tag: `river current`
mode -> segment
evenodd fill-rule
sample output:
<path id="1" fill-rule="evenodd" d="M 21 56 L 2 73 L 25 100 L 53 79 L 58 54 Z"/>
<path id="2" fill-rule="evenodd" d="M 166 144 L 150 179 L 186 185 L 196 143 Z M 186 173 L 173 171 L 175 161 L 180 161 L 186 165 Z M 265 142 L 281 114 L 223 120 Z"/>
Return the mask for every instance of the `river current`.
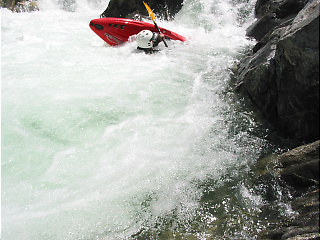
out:
<path id="1" fill-rule="evenodd" d="M 1 9 L 1 48 L 2 154 L 2 240 L 84 239 L 210 239 L 255 239 L 258 233 L 268 226 L 267 214 L 263 217 L 262 210 L 269 203 L 252 188 L 253 167 L 265 153 L 278 150 L 265 137 L 269 130 L 259 124 L 254 114 L 229 88 L 231 69 L 249 46 L 255 43 L 245 37 L 245 30 L 253 20 L 254 1 L 238 0 L 186 0 L 182 9 L 172 22 L 158 20 L 158 24 L 188 38 L 187 43 L 169 42 L 169 48 L 152 55 L 135 52 L 135 41 L 119 47 L 109 47 L 89 29 L 89 22 L 103 12 L 109 2 L 38 0 L 40 11 L 28 13 L 13 13 L 6 9 Z M 276 208 L 288 215 L 291 208 L 278 201 Z"/>

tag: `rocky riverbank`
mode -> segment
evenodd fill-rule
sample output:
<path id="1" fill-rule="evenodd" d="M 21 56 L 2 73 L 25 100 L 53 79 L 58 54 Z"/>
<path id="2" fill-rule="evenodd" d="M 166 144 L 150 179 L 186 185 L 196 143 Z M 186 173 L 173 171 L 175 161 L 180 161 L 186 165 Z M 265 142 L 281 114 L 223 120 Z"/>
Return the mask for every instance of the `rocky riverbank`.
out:
<path id="1" fill-rule="evenodd" d="M 257 39 L 258 41 L 251 54 L 242 60 L 236 73 L 237 83 L 237 90 L 245 93 L 260 110 L 266 118 L 276 129 L 281 134 L 286 137 L 295 138 L 300 139 L 301 143 L 310 142 L 315 141 L 319 139 L 319 8 L 320 0 L 298 1 L 286 0 L 282 1 L 276 0 L 270 0 L 266 1 L 258 0 L 256 6 L 256 15 L 258 19 L 247 31 L 248 35 Z"/>
<path id="2" fill-rule="evenodd" d="M 294 149 L 272 160 L 278 167 L 267 170 L 268 162 L 262 174 L 257 177 L 257 181 L 266 185 L 268 190 L 272 188 L 270 179 L 276 179 L 284 186 L 289 188 L 292 195 L 291 202 L 292 210 L 297 213 L 260 234 L 258 239 L 311 239 L 320 239 L 319 230 L 319 147 L 320 141 L 316 141 L 319 137 L 319 12 L 320 0 L 258 0 L 255 9 L 257 20 L 247 31 L 247 36 L 255 38 L 258 42 L 252 50 L 240 63 L 236 72 L 236 90 L 249 97 L 279 134 L 286 138 L 293 138 L 303 143 L 314 142 Z M 269 196 L 277 193 L 271 192 Z"/>
<path id="3" fill-rule="evenodd" d="M 273 226 L 263 232 L 261 232 L 258 238 L 259 240 L 266 239 L 278 239 L 303 240 L 320 239 L 319 226 L 319 153 L 320 141 L 316 141 L 316 142 L 296 148 L 279 156 L 275 160 L 277 167 L 270 172 L 267 167 L 270 163 L 268 161 L 263 172 L 257 176 L 257 182 L 263 183 L 267 189 L 273 189 L 271 179 L 279 181 L 279 184 L 289 188 L 291 195 L 291 203 L 293 214 L 285 220 L 280 222 L 277 226 Z M 273 192 L 264 194 L 271 196 L 275 195 L 275 192 Z M 272 198 L 276 199 L 276 195 L 270 199 L 272 199 Z"/>

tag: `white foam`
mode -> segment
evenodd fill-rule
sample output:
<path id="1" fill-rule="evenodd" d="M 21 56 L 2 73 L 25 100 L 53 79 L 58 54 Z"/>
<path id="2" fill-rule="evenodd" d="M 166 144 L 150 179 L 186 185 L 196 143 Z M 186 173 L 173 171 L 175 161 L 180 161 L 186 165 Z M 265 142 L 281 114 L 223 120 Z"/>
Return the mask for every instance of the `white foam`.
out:
<path id="1" fill-rule="evenodd" d="M 235 19 L 231 4 L 220 1 L 210 3 L 206 1 L 186 1 L 184 8 L 173 23 L 158 21 L 160 25 L 188 37 L 188 43 L 172 42 L 170 48 L 153 55 L 138 54 L 134 51 L 136 47 L 134 42 L 116 48 L 108 47 L 88 27 L 90 19 L 97 18 L 102 11 L 94 8 L 103 4 L 78 1 L 75 13 L 62 10 L 59 2 L 40 0 L 40 12 L 16 14 L 3 10 L 2 51 L 2 73 L 4 124 L 3 137 L 7 143 L 3 151 L 4 192 L 3 196 L 5 233 L 13 239 L 67 239 L 90 238 L 94 236 L 127 237 L 146 226 L 152 226 L 159 218 L 176 213 L 180 219 L 192 219 L 198 206 L 202 192 L 195 182 L 205 181 L 208 177 L 218 179 L 237 160 L 238 154 L 231 149 L 238 146 L 228 139 L 224 113 L 229 106 L 219 97 L 228 79 L 228 68 L 233 62 L 238 51 L 251 42 L 245 39 L 244 29 L 234 23 Z M 237 164 L 246 164 L 246 160 Z M 200 13 L 193 9 L 201 9 Z"/>

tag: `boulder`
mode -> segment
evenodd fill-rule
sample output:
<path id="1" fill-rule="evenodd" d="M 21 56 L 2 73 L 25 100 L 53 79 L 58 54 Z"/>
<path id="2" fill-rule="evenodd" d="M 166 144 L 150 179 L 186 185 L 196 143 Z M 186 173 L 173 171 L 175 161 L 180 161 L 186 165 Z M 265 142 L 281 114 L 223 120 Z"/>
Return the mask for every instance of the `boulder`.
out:
<path id="1" fill-rule="evenodd" d="M 276 28 L 282 27 L 290 24 L 293 19 L 304 7 L 307 4 L 308 0 L 257 0 L 255 8 L 255 14 L 258 19 L 254 24 L 247 29 L 247 36 L 253 37 L 259 41 L 264 37 L 267 33 Z"/>
<path id="2" fill-rule="evenodd" d="M 277 18 L 280 19 L 286 18 L 287 16 L 299 14 L 297 13 L 301 10 L 302 10 L 309 0 L 257 0 L 255 7 L 255 14 L 257 18 L 260 18 L 269 13 L 274 13 Z"/>
<path id="3" fill-rule="evenodd" d="M 316 142 L 296 148 L 284 154 L 279 157 L 278 161 L 281 166 L 280 171 L 281 178 L 289 185 L 296 189 L 307 188 L 314 186 L 319 187 L 319 159 L 320 141 L 316 141 Z"/>
<path id="4" fill-rule="evenodd" d="M 14 12 L 27 12 L 38 11 L 39 9 L 36 0 L 26 0 L 28 1 L 22 0 L 0 0 L 0 6 L 6 8 L 7 8 Z"/>
<path id="5" fill-rule="evenodd" d="M 308 193 L 303 196 L 294 198 L 291 203 L 292 205 L 292 210 L 296 212 L 296 213 L 285 221 L 280 223 L 277 227 L 275 225 L 264 231 L 260 232 L 257 239 L 260 240 L 277 240 L 281 239 L 286 240 L 309 240 L 320 239 L 319 216 L 319 189 Z"/>
<path id="6" fill-rule="evenodd" d="M 285 18 L 289 16 L 296 15 L 302 10 L 309 1 L 310 0 L 286 0 L 281 2 L 276 10 L 276 14 L 277 18 L 281 19 Z"/>
<path id="7" fill-rule="evenodd" d="M 319 226 L 319 160 L 320 141 L 316 141 L 316 142 L 299 147 L 289 151 L 275 158 L 275 156 L 271 157 L 269 163 L 265 164 L 266 168 L 276 159 L 278 167 L 272 171 L 279 177 L 279 184 L 289 186 L 291 189 L 291 204 L 292 210 L 295 214 L 282 221 L 280 221 L 278 225 L 273 225 L 268 229 L 259 234 L 258 239 L 304 239 L 320 239 Z M 275 181 L 275 177 L 270 177 L 270 173 L 265 173 L 258 178 L 263 180 L 263 184 L 268 188 L 271 195 L 278 195 L 278 193 L 273 191 L 272 181 Z M 273 197 L 276 202 L 277 197 Z"/>
<path id="8" fill-rule="evenodd" d="M 16 4 L 16 0 L 0 0 L 0 6 L 4 8 L 13 9 Z"/>
<path id="9" fill-rule="evenodd" d="M 253 48 L 253 54 L 242 60 L 238 68 L 237 77 L 238 84 L 236 89 L 241 91 L 249 95 L 253 102 L 262 112 L 269 121 L 280 133 L 286 137 L 299 139 L 303 142 L 311 142 L 319 139 L 319 4 L 320 0 L 310 0 L 306 5 L 295 17 L 289 16 L 282 21 L 275 20 L 274 25 L 277 21 L 280 23 L 271 29 L 267 34 L 261 33 L 258 38 L 262 40 Z M 278 5 L 277 9 L 282 6 L 291 1 L 286 1 Z M 283 13 L 283 17 L 289 14 Z M 293 11 L 298 11 L 295 7 Z M 302 4 L 303 1 L 297 1 Z"/>
<path id="10" fill-rule="evenodd" d="M 279 28 L 286 25 L 289 25 L 293 19 L 292 17 L 287 18 L 283 19 L 279 19 L 276 17 L 274 13 L 268 13 L 259 19 L 252 25 L 247 29 L 247 35 L 250 37 L 254 37 L 256 40 L 261 41 L 265 35 L 276 28 Z"/>
<path id="11" fill-rule="evenodd" d="M 107 8 L 101 15 L 101 17 L 111 17 L 134 18 L 140 18 L 140 16 L 148 16 L 148 13 L 142 1 L 132 0 L 126 0 L 128 1 L 120 0 L 110 0 L 109 4 Z M 145 2 L 151 7 L 156 14 L 166 19 L 173 17 L 178 11 L 182 8 L 183 0 L 146 0 Z"/>

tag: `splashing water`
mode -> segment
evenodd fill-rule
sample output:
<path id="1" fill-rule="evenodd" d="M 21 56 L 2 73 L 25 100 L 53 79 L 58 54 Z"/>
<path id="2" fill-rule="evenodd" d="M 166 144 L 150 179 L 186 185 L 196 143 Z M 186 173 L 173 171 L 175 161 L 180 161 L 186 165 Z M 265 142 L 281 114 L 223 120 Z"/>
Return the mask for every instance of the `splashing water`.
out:
<path id="1" fill-rule="evenodd" d="M 98 17 L 107 3 L 79 1 L 44 1 L 39 2 L 40 11 L 16 14 L 2 8 L 2 205 L 3 239 L 127 239 L 136 236 L 155 239 L 172 239 L 179 235 L 195 235 L 199 240 L 211 236 L 253 238 L 263 227 L 255 217 L 264 201 L 252 191 L 246 180 L 251 167 L 268 145 L 267 141 L 255 134 L 259 126 L 255 121 L 252 113 L 239 110 L 239 103 L 233 102 L 231 94 L 226 90 L 230 79 L 230 68 L 244 49 L 252 44 L 245 36 L 245 30 L 251 19 L 249 14 L 253 8 L 253 1 L 224 1 L 186 0 L 182 9 L 173 22 L 161 22 L 157 23 L 189 38 L 188 43 L 170 42 L 168 48 L 155 55 L 136 54 L 134 41 L 121 47 L 109 47 L 88 28 L 90 20 Z"/>

